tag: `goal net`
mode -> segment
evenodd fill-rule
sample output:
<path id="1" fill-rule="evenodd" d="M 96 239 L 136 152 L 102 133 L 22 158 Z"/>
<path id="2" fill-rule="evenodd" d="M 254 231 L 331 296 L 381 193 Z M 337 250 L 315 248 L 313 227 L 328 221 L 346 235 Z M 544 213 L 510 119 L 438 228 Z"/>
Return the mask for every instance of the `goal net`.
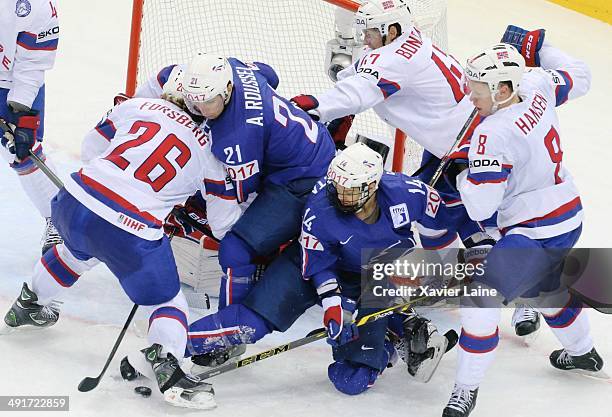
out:
<path id="1" fill-rule="evenodd" d="M 202 51 L 231 56 L 247 61 L 260 61 L 271 65 L 279 73 L 280 83 L 277 89 L 280 95 L 289 98 L 301 93 L 315 94 L 320 93 L 333 86 L 324 67 L 326 43 L 335 37 L 334 10 L 338 7 L 355 10 L 360 3 L 348 0 L 134 0 L 134 12 L 132 27 L 132 44 L 130 50 L 130 67 L 128 71 L 128 93 L 166 65 L 188 62 L 196 52 Z M 416 25 L 423 30 L 443 50 L 447 49 L 446 0 L 407 0 Z M 358 133 L 392 145 L 396 132 L 380 119 L 371 110 L 357 116 L 349 137 L 354 137 Z M 407 138 L 401 171 L 412 172 L 418 167 L 422 149 Z"/>

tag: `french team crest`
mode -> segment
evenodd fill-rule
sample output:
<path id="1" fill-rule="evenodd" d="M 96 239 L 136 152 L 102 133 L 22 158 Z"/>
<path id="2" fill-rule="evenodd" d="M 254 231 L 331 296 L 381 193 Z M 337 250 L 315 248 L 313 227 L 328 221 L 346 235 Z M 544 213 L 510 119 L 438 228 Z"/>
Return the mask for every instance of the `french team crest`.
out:
<path id="1" fill-rule="evenodd" d="M 17 0 L 15 12 L 18 17 L 25 17 L 29 15 L 31 11 L 31 5 L 29 1 L 27 0 Z"/>

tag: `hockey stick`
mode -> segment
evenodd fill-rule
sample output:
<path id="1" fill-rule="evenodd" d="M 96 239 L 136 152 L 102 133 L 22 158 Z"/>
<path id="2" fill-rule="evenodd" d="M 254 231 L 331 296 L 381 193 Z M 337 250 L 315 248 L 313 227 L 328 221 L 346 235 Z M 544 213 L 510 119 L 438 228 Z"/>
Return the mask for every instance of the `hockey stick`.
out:
<path id="1" fill-rule="evenodd" d="M 33 160 L 35 164 L 40 170 L 44 172 L 47 177 L 60 189 L 64 187 L 63 183 L 57 175 L 48 167 L 46 163 L 42 160 L 30 150 L 29 153 L 29 157 Z"/>
<path id="2" fill-rule="evenodd" d="M 307 336 L 256 354 L 232 363 L 228 363 L 207 371 L 194 375 L 197 377 L 204 380 L 251 364 L 311 343 L 324 338 L 327 336 L 327 331 L 324 329 L 310 332 Z M 407 310 L 415 303 L 428 298 L 430 296 L 424 296 L 403 304 L 399 304 L 370 314 L 363 317 L 355 322 L 358 327 L 378 320 L 393 314 L 403 312 Z"/>
<path id="3" fill-rule="evenodd" d="M 461 142 L 465 133 L 468 129 L 475 119 L 477 115 L 477 110 L 475 107 L 472 112 L 468 118 L 457 136 L 455 141 L 451 147 L 447 152 L 441 159 L 439 165 L 429 182 L 429 185 L 433 187 L 439 179 L 444 171 L 449 159 L 450 154 L 454 151 L 456 146 Z M 416 171 L 419 172 L 419 170 Z"/>
<path id="4" fill-rule="evenodd" d="M 185 221 L 188 225 L 192 227 L 196 230 L 202 233 L 213 240 L 219 244 L 220 240 L 214 236 L 210 230 L 204 227 L 194 219 L 187 214 L 177 208 L 173 208 L 171 212 L 176 218 Z"/>
<path id="5" fill-rule="evenodd" d="M 90 377 L 85 377 L 79 384 L 77 389 L 81 392 L 87 392 L 92 390 L 97 387 L 110 364 L 136 312 L 138 308 L 138 304 L 134 304 L 126 321 L 111 351 L 101 372 L 98 376 L 94 378 Z"/>

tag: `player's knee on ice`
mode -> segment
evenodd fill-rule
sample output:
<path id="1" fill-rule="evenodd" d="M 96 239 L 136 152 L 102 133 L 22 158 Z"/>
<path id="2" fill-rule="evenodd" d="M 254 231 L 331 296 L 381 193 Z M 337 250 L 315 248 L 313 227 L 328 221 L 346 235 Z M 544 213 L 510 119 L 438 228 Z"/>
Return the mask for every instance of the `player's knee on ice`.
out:
<path id="1" fill-rule="evenodd" d="M 385 340 L 382 349 L 368 350 L 369 346 L 359 344 L 367 349 L 363 352 L 371 352 L 376 355 L 381 357 L 384 364 L 381 370 L 367 365 L 349 360 L 339 360 L 329 365 L 328 370 L 328 377 L 337 390 L 348 395 L 356 395 L 365 391 L 373 385 L 378 377 L 390 362 L 395 350 L 391 341 Z"/>
<path id="2" fill-rule="evenodd" d="M 328 377 L 338 391 L 350 395 L 356 395 L 365 391 L 374 384 L 380 372 L 378 370 L 365 365 L 357 364 L 347 361 L 331 363 L 328 368 Z"/>

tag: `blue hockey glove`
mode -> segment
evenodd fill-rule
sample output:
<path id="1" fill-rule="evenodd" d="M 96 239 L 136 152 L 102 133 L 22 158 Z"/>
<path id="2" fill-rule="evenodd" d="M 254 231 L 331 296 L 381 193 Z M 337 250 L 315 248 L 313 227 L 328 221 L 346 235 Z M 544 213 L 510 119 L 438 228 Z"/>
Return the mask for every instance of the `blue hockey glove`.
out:
<path id="1" fill-rule="evenodd" d="M 14 152 L 17 159 L 22 160 L 28 157 L 30 149 L 35 145 L 37 131 L 40 125 L 39 111 L 30 109 L 20 110 L 16 110 L 15 107 L 9 105 L 12 111 L 8 115 L 8 122 L 15 126 L 14 133 Z"/>
<path id="2" fill-rule="evenodd" d="M 529 31 L 513 25 L 508 25 L 505 32 L 502 37 L 501 42 L 510 44 L 518 50 L 524 58 L 528 67 L 536 67 L 540 66 L 539 50 L 541 49 L 545 36 L 545 30 L 541 29 Z"/>
<path id="3" fill-rule="evenodd" d="M 451 188 L 453 190 L 457 191 L 457 176 L 463 171 L 468 168 L 468 162 L 469 142 L 467 144 L 456 150 L 450 154 L 444 168 L 443 177 L 446 182 Z"/>
<path id="4" fill-rule="evenodd" d="M 324 317 L 323 321 L 328 333 L 328 337 L 327 342 L 334 347 L 350 342 L 358 337 L 358 330 L 356 325 L 353 320 L 356 315 L 356 302 L 337 293 L 333 293 L 321 299 L 324 312 Z"/>

